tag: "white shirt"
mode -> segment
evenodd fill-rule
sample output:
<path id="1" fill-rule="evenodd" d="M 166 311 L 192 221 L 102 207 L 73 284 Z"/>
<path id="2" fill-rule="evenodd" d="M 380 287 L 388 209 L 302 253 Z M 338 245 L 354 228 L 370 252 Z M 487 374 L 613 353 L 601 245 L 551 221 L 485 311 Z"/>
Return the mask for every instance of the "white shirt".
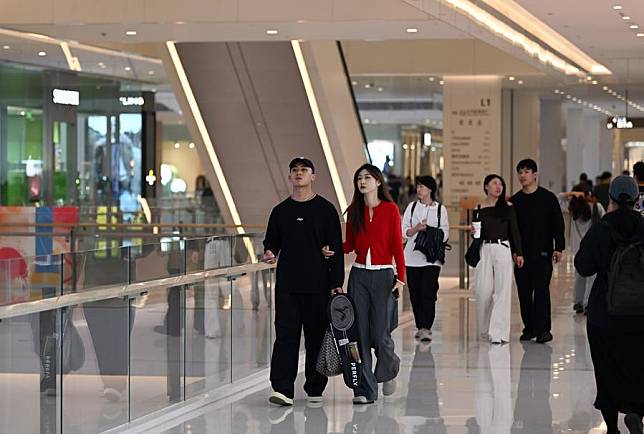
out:
<path id="1" fill-rule="evenodd" d="M 417 233 L 410 237 L 407 236 L 407 231 L 426 218 L 428 226 L 438 227 L 438 202 L 434 201 L 431 206 L 426 205 L 418 201 L 408 204 L 402 219 L 402 233 L 403 237 L 407 242 L 404 251 L 406 267 L 422 267 L 430 265 L 442 266 L 441 262 L 429 263 L 422 252 L 416 251 L 414 249 Z M 444 233 L 444 241 L 446 242 L 449 237 L 449 230 L 448 213 L 444 204 L 441 208 L 441 228 Z M 412 217 L 412 207 L 415 202 L 416 206 Z"/>

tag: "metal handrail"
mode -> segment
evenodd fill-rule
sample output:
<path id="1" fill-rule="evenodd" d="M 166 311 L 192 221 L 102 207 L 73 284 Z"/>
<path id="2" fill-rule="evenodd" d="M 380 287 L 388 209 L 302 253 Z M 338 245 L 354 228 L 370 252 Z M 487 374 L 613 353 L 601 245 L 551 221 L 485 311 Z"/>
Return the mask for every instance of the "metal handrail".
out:
<path id="1" fill-rule="evenodd" d="M 71 293 L 44 299 L 18 303 L 0 307 L 0 320 L 25 315 L 63 308 L 84 303 L 141 294 L 154 289 L 186 285 L 216 277 L 226 277 L 230 279 L 254 272 L 269 269 L 276 268 L 276 264 L 256 263 L 187 273 L 186 274 L 136 283 L 109 285 L 80 292 Z"/>

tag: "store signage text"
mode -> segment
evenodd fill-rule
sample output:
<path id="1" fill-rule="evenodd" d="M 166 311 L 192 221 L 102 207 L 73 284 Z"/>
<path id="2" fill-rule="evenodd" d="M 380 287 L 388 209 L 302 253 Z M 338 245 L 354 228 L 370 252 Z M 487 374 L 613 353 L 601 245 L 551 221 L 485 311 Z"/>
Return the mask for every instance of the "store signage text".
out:
<path id="1" fill-rule="evenodd" d="M 119 98 L 121 105 L 126 106 L 143 106 L 145 101 L 143 97 L 142 96 L 134 97 L 131 96 L 127 97 L 123 96 Z"/>
<path id="2" fill-rule="evenodd" d="M 52 102 L 55 104 L 65 105 L 78 106 L 79 104 L 80 96 L 78 91 L 59 89 L 53 89 L 52 98 Z"/>

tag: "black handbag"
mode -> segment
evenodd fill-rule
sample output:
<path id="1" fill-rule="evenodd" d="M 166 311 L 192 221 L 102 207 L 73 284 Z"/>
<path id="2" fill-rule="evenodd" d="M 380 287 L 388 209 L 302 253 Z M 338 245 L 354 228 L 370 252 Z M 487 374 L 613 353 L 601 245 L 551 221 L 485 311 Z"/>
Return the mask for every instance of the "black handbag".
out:
<path id="1" fill-rule="evenodd" d="M 468 248 L 465 254 L 465 259 L 467 264 L 471 267 L 475 268 L 480 260 L 480 251 L 482 244 L 482 238 L 480 237 L 478 238 L 474 238 L 472 242 Z M 476 214 L 475 219 L 479 219 L 480 205 L 476 208 Z"/>
<path id="2" fill-rule="evenodd" d="M 451 250 L 451 246 L 443 241 L 444 239 L 444 231 L 440 228 L 442 209 L 442 204 L 439 203 L 437 212 L 438 222 L 437 227 L 432 227 L 428 226 L 425 230 L 418 232 L 414 242 L 414 250 L 419 251 L 424 254 L 428 262 L 432 263 L 439 262 L 443 264 L 445 263 L 445 250 Z M 413 202 L 411 214 L 412 218 L 417 204 L 419 202 Z"/>

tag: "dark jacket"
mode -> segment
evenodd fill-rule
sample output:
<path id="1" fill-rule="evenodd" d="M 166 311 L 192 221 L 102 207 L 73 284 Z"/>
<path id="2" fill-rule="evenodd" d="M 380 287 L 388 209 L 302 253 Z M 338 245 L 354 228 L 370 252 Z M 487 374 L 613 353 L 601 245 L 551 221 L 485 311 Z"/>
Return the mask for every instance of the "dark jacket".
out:
<path id="1" fill-rule="evenodd" d="M 609 223 L 624 238 L 631 239 L 637 236 L 644 242 L 644 220 L 639 213 L 631 210 L 627 211 L 619 210 L 605 214 L 601 221 L 593 225 L 582 240 L 579 250 L 575 257 L 575 267 L 580 275 L 587 277 L 598 274 L 594 283 L 588 300 L 588 321 L 599 327 L 621 331 L 644 331 L 644 316 L 631 317 L 609 316 L 607 308 L 608 276 L 608 270 L 611 258 L 617 246 L 611 237 Z"/>

